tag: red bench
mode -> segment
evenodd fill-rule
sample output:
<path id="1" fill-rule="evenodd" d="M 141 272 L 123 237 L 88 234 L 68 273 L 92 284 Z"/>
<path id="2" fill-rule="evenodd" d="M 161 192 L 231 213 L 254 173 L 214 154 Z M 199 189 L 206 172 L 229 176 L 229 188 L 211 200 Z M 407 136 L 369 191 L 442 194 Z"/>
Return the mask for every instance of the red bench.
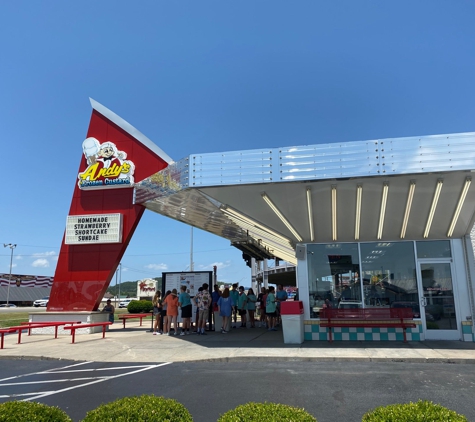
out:
<path id="1" fill-rule="evenodd" d="M 103 322 L 89 323 L 83 324 L 83 323 L 75 325 L 67 326 L 64 327 L 65 330 L 71 330 L 72 338 L 72 342 L 70 343 L 74 344 L 75 342 L 75 333 L 76 329 L 85 328 L 95 327 L 98 326 L 102 326 L 102 331 L 103 335 L 102 338 L 105 338 L 106 325 L 107 327 L 113 323 L 108 321 L 107 322 Z"/>
<path id="2" fill-rule="evenodd" d="M 125 330 L 126 320 L 140 318 L 140 326 L 142 326 L 143 317 L 144 318 L 154 314 L 152 313 L 153 314 L 141 313 L 139 314 L 122 314 L 117 317 L 120 319 L 122 319 L 123 323 L 123 327 Z"/>
<path id="3" fill-rule="evenodd" d="M 69 322 L 61 321 L 45 322 L 25 322 L 18 326 L 8 327 L 2 331 L 1 336 L 1 347 L 3 350 L 3 338 L 5 333 L 18 332 L 18 339 L 17 344 L 21 344 L 21 335 L 24 330 L 28 330 L 28 335 L 31 335 L 31 330 L 35 328 L 39 328 L 54 327 L 55 329 L 55 338 L 57 338 L 58 328 L 59 326 L 68 324 L 81 323 L 78 321 L 67 321 Z"/>
<path id="4" fill-rule="evenodd" d="M 11 328 L 3 328 L 5 329 L 0 329 L 0 334 L 1 338 L 0 343 L 0 349 L 3 349 L 4 347 L 4 335 L 7 333 L 11 333 L 17 331 Z"/>
<path id="5" fill-rule="evenodd" d="M 383 308 L 337 309 L 331 309 L 327 308 L 320 311 L 320 327 L 328 327 L 329 338 L 329 342 L 333 342 L 332 335 L 332 328 L 337 327 L 358 327 L 365 328 L 369 327 L 388 328 L 403 328 L 404 342 L 407 342 L 406 335 L 406 329 L 417 327 L 413 320 L 413 313 L 411 308 Z"/>

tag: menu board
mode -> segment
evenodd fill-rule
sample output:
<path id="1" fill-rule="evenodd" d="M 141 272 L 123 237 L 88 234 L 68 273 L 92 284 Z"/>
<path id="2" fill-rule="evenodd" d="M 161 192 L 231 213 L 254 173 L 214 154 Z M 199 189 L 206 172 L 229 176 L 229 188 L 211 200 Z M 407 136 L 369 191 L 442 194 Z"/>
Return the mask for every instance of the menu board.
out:
<path id="1" fill-rule="evenodd" d="M 212 284 L 212 271 L 202 271 L 200 272 L 192 272 L 162 273 L 162 296 L 167 292 L 165 291 L 176 289 L 179 295 L 181 286 L 186 286 L 187 290 L 191 297 L 193 297 L 198 293 L 198 289 L 206 282 L 211 288 Z"/>

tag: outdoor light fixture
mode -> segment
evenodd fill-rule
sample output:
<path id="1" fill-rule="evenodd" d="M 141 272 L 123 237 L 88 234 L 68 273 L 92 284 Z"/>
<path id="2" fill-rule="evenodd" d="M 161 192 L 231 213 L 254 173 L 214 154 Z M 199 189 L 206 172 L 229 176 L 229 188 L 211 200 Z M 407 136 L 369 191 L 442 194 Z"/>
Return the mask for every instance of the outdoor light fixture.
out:
<path id="1" fill-rule="evenodd" d="M 332 209 L 331 207 L 332 227 L 332 240 L 335 241 L 337 240 L 337 189 L 336 185 L 332 185 L 331 188 L 331 203 Z"/>
<path id="2" fill-rule="evenodd" d="M 467 194 L 470 186 L 471 184 L 471 177 L 467 177 L 465 180 L 464 186 L 460 195 L 459 200 L 452 219 L 447 235 L 447 237 L 451 237 L 455 228 L 455 226 L 457 222 Z"/>
<path id="3" fill-rule="evenodd" d="M 11 243 L 9 244 L 4 244 L 4 247 L 9 247 L 11 250 L 10 269 L 9 279 L 8 283 L 7 294 L 7 303 L 6 301 L 7 307 L 9 304 L 9 294 L 11 281 L 12 273 L 12 269 L 13 251 L 17 245 L 15 244 L 11 244 Z"/>
<path id="4" fill-rule="evenodd" d="M 382 238 L 384 223 L 385 215 L 387 200 L 388 195 L 389 185 L 386 181 L 383 185 L 383 189 L 382 196 L 380 212 L 378 229 L 377 238 L 378 240 Z"/>
<path id="5" fill-rule="evenodd" d="M 220 208 L 224 213 L 231 217 L 233 217 L 245 223 L 254 228 L 254 227 L 270 234 L 282 240 L 290 243 L 290 239 L 260 224 L 246 216 L 231 208 L 227 206 Z"/>
<path id="6" fill-rule="evenodd" d="M 308 216 L 309 225 L 310 237 L 310 241 L 313 242 L 314 240 L 314 233 L 313 218 L 312 201 L 311 192 L 311 188 L 307 186 L 306 191 L 307 202 Z"/>
<path id="7" fill-rule="evenodd" d="M 411 180 L 407 199 L 405 212 L 404 215 L 403 222 L 401 230 L 400 238 L 403 239 L 405 238 L 407 227 L 409 216 L 411 211 L 412 203 L 414 195 L 416 184 L 414 180 Z"/>
<path id="8" fill-rule="evenodd" d="M 423 237 L 426 238 L 430 235 L 429 234 L 431 226 L 434 216 L 437 205 L 442 187 L 443 185 L 443 179 L 438 179 L 433 199 L 426 225 Z"/>
<path id="9" fill-rule="evenodd" d="M 355 227 L 355 240 L 359 240 L 360 234 L 361 212 L 362 201 L 362 197 L 363 189 L 361 184 L 357 184 L 356 201 L 356 206 Z"/>
<path id="10" fill-rule="evenodd" d="M 302 242 L 304 240 L 303 239 L 291 224 L 284 216 L 277 207 L 267 195 L 265 192 L 262 192 L 261 195 L 264 200 L 273 211 L 286 226 L 291 232 L 294 235 L 298 242 Z"/>

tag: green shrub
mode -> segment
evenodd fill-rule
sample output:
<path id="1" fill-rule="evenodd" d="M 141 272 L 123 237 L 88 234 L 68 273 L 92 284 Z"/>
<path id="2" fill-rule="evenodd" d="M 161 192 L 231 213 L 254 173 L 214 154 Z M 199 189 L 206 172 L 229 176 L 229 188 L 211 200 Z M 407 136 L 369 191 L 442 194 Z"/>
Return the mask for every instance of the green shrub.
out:
<path id="1" fill-rule="evenodd" d="M 240 406 L 239 406 L 221 415 L 217 422 L 316 422 L 317 420 L 303 409 L 294 407 L 288 405 L 272 403 L 257 403 L 251 402 Z"/>
<path id="2" fill-rule="evenodd" d="M 151 312 L 153 308 L 153 305 L 151 301 L 147 300 L 133 300 L 128 304 L 127 309 L 129 313 L 144 313 Z"/>
<path id="3" fill-rule="evenodd" d="M 35 402 L 13 401 L 0 404 L 0 422 L 13 422 L 11 421 L 20 422 L 72 422 L 71 418 L 62 410 L 59 408 Z"/>
<path id="4" fill-rule="evenodd" d="M 466 417 L 444 407 L 440 405 L 427 401 L 420 400 L 416 403 L 397 404 L 386 406 L 382 406 L 374 409 L 363 416 L 362 422 L 469 422 Z"/>
<path id="5" fill-rule="evenodd" d="M 175 400 L 151 395 L 144 395 L 140 396 L 125 397 L 106 404 L 102 404 L 97 408 L 88 412 L 83 422 L 128 422 L 132 421 L 137 422 L 154 422 L 158 421 L 165 422 L 193 422 L 192 416 L 184 406 Z"/>
<path id="6" fill-rule="evenodd" d="M 426 328 L 429 329 L 438 329 L 440 328 L 438 324 L 434 322 L 428 321 L 426 323 Z"/>

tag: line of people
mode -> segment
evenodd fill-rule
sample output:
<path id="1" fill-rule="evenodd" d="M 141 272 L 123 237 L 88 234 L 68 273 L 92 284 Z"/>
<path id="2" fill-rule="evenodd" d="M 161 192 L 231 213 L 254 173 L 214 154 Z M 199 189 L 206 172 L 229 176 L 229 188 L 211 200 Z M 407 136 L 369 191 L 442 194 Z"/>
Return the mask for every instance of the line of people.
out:
<path id="1" fill-rule="evenodd" d="M 247 328 L 248 321 L 251 329 L 256 327 L 256 312 L 258 312 L 259 320 L 259 327 L 264 327 L 271 331 L 275 331 L 280 321 L 280 302 L 287 300 L 287 293 L 280 284 L 276 293 L 273 285 L 267 289 L 263 287 L 257 297 L 252 288 L 245 293 L 244 287 L 233 284 L 231 290 L 227 287 L 221 292 L 218 285 L 214 284 L 214 291 L 209 293 L 208 284 L 204 283 L 198 290 L 198 294 L 192 299 L 185 286 L 181 287 L 179 296 L 176 289 L 167 292 L 162 299 L 160 291 L 157 291 L 153 299 L 153 308 L 155 317 L 153 335 L 171 335 L 173 325 L 173 334 L 177 336 L 179 331 L 178 320 L 178 311 L 180 307 L 182 321 L 181 336 L 189 335 L 193 327 L 192 316 L 192 300 L 196 304 L 195 329 L 194 333 L 201 335 L 206 335 L 206 328 L 208 324 L 209 331 L 214 331 L 213 327 L 217 328 L 214 316 L 216 312 L 221 318 L 220 332 L 224 334 L 228 333 L 230 327 L 237 328 L 237 316 L 240 315 L 240 328 Z"/>

